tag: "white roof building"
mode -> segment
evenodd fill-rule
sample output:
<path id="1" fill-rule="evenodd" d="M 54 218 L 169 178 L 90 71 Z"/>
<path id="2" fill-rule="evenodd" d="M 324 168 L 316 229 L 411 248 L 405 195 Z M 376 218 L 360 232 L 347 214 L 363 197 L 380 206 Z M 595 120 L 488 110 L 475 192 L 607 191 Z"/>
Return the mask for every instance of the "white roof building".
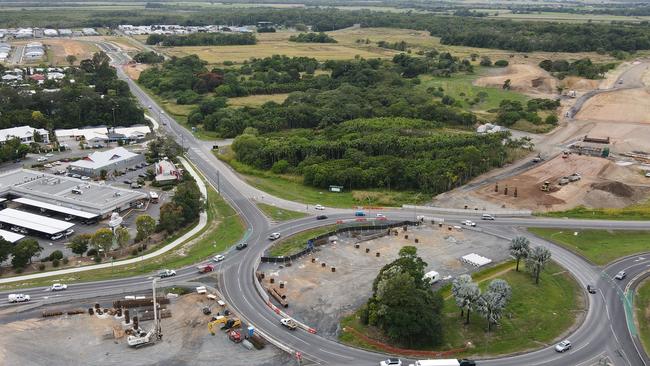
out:
<path id="1" fill-rule="evenodd" d="M 155 164 L 155 181 L 159 182 L 163 182 L 175 180 L 180 180 L 182 175 L 180 170 L 170 161 L 166 159 L 161 160 Z"/>
<path id="2" fill-rule="evenodd" d="M 137 126 L 109 128 L 103 127 L 97 127 L 80 129 L 76 128 L 72 129 L 63 129 L 55 130 L 55 133 L 59 141 L 73 139 L 78 140 L 82 138 L 89 143 L 95 143 L 104 142 L 109 140 L 109 132 L 113 135 L 123 135 L 122 139 L 135 140 L 141 140 L 151 131 L 150 127 L 145 125 L 137 125 Z"/>
<path id="3" fill-rule="evenodd" d="M 16 127 L 5 129 L 0 130 L 0 143 L 3 143 L 13 138 L 19 138 L 23 144 L 29 144 L 34 142 L 34 132 L 38 133 L 41 137 L 41 141 L 44 143 L 49 143 L 49 134 L 47 130 L 43 129 L 36 129 L 30 126 L 19 126 L 21 127 Z"/>
<path id="4" fill-rule="evenodd" d="M 59 35 L 59 32 L 55 29 L 45 29 L 43 32 L 44 35 L 48 37 L 55 37 Z"/>
<path id="5" fill-rule="evenodd" d="M 91 176 L 96 176 L 101 175 L 102 170 L 111 173 L 117 170 L 124 170 L 137 164 L 144 162 L 145 160 L 143 155 L 131 152 L 122 147 L 118 147 L 107 151 L 100 151 L 94 152 L 83 159 L 70 163 L 68 170 L 82 175 Z"/>

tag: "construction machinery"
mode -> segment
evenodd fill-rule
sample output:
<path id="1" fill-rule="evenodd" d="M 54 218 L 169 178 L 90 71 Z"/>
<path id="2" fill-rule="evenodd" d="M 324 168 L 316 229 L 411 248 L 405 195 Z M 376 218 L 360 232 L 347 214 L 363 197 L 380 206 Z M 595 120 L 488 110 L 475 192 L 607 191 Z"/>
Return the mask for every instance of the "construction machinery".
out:
<path id="1" fill-rule="evenodd" d="M 578 173 L 573 173 L 573 174 L 568 177 L 568 178 L 570 182 L 574 182 L 580 180 L 581 178 L 580 174 Z"/>
<path id="2" fill-rule="evenodd" d="M 150 331 L 146 332 L 134 325 L 134 334 L 127 337 L 127 344 L 131 347 L 139 348 L 140 347 L 153 344 L 157 341 L 162 339 L 162 333 L 158 311 L 158 304 L 156 300 L 156 282 L 159 278 L 154 278 L 152 282 L 153 292 L 153 310 L 154 316 L 153 318 L 154 322 L 153 327 Z"/>
<path id="3" fill-rule="evenodd" d="M 212 319 L 208 324 L 208 329 L 211 334 L 211 335 L 215 335 L 214 328 L 216 326 L 220 324 L 225 324 L 228 320 L 228 318 L 224 316 L 215 316 L 217 317 L 212 317 Z"/>
<path id="4" fill-rule="evenodd" d="M 228 332 L 228 338 L 232 341 L 236 343 L 238 343 L 242 342 L 242 337 L 240 332 L 236 330 L 232 330 Z"/>
<path id="5" fill-rule="evenodd" d="M 564 177 L 559 180 L 558 184 L 562 186 L 562 185 L 566 185 L 570 182 L 569 177 L 565 177 L 567 176 Z"/>
<path id="6" fill-rule="evenodd" d="M 221 328 L 222 330 L 227 331 L 231 330 L 232 329 L 241 327 L 241 320 L 237 318 L 232 318 L 234 319 L 228 319 Z"/>
<path id="7" fill-rule="evenodd" d="M 550 190 L 550 183 L 549 181 L 545 181 L 542 185 L 540 189 L 544 192 L 549 192 Z"/>

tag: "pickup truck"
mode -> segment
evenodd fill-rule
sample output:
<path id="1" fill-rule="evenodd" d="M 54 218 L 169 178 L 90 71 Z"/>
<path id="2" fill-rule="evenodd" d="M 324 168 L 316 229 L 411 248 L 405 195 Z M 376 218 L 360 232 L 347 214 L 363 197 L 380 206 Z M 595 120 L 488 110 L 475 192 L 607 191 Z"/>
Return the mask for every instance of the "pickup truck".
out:
<path id="1" fill-rule="evenodd" d="M 293 319 L 289 318 L 282 318 L 280 321 L 281 324 L 291 330 L 295 330 L 297 328 L 297 324 Z"/>
<path id="2" fill-rule="evenodd" d="M 163 278 L 175 276 L 176 274 L 177 273 L 173 270 L 170 270 L 167 269 L 160 271 L 158 275 L 161 279 Z"/>
<path id="3" fill-rule="evenodd" d="M 25 302 L 29 301 L 31 299 L 30 295 L 18 294 L 9 294 L 8 296 L 8 300 L 10 303 Z"/>
<path id="4" fill-rule="evenodd" d="M 214 266 L 207 264 L 208 265 L 198 266 L 197 268 L 199 273 L 208 273 L 213 271 L 214 270 Z"/>

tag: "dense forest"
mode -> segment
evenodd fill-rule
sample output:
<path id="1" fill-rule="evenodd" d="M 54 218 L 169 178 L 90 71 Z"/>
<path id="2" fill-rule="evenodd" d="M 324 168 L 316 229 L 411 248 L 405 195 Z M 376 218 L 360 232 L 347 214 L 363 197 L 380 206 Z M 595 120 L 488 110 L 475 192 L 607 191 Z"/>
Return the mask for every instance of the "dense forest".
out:
<path id="1" fill-rule="evenodd" d="M 66 70 L 67 77 L 56 86 L 61 90 L 44 92 L 39 87 L 34 86 L 35 94 L 23 93 L 11 87 L 0 88 L 0 128 L 6 128 L 25 125 L 29 125 L 35 128 L 55 129 L 60 128 L 72 128 L 99 125 L 111 125 L 128 126 L 145 122 L 143 112 L 132 97 L 127 83 L 117 78 L 115 69 L 109 66 L 109 58 L 105 53 L 101 52 L 94 55 L 92 59 L 82 60 L 79 68 L 70 68 Z M 74 82 L 69 81 L 74 78 Z"/>
<path id="2" fill-rule="evenodd" d="M 278 173 L 290 173 L 304 175 L 304 184 L 326 189 L 330 185 L 341 185 L 350 190 L 354 189 L 374 187 L 418 190 L 433 194 L 443 192 L 466 182 L 470 179 L 494 167 L 500 166 L 506 161 L 507 145 L 502 144 L 507 133 L 480 135 L 466 131 L 455 131 L 445 128 L 439 122 L 401 118 L 355 119 L 317 130 L 309 129 L 299 129 L 284 133 L 259 136 L 252 130 L 236 138 L 232 146 L 238 160 L 261 169 L 270 169 Z"/>
<path id="3" fill-rule="evenodd" d="M 582 77 L 590 79 L 598 79 L 603 78 L 606 72 L 616 67 L 617 63 L 602 63 L 604 64 L 593 63 L 589 58 L 585 58 L 571 62 L 564 60 L 544 60 L 539 63 L 539 66 L 543 69 L 551 73 L 559 79 L 564 79 L 565 77 L 570 75 Z"/>
<path id="4" fill-rule="evenodd" d="M 197 46 L 214 45 L 218 46 L 235 45 L 249 45 L 256 44 L 257 40 L 253 33 L 192 33 L 194 34 L 182 35 L 165 35 L 153 34 L 149 36 L 145 42 L 149 45 L 176 46 Z"/>
<path id="5" fill-rule="evenodd" d="M 345 28 L 358 24 L 364 27 L 386 27 L 429 31 L 433 36 L 440 37 L 443 44 L 505 49 L 523 52 L 538 51 L 549 51 L 572 52 L 595 51 L 609 52 L 615 50 L 632 51 L 650 49 L 650 27 L 646 24 L 630 24 L 561 23 L 537 21 L 518 21 L 470 17 L 459 17 L 410 12 L 401 13 L 364 10 L 342 10 L 330 8 L 286 8 L 280 9 L 259 7 L 180 12 L 176 13 L 162 10 L 75 12 L 74 16 L 61 11 L 43 15 L 43 11 L 22 12 L 19 20 L 10 12 L 0 13 L 0 26 L 30 26 L 57 27 L 102 26 L 115 27 L 121 24 L 149 25 L 158 24 L 203 25 L 213 24 L 248 25 L 263 21 L 286 26 L 308 24 L 314 32 L 322 32 Z"/>
<path id="6" fill-rule="evenodd" d="M 338 43 L 335 39 L 322 32 L 318 33 L 310 32 L 312 33 L 301 33 L 297 35 L 290 36 L 289 41 L 293 42 L 308 43 Z"/>

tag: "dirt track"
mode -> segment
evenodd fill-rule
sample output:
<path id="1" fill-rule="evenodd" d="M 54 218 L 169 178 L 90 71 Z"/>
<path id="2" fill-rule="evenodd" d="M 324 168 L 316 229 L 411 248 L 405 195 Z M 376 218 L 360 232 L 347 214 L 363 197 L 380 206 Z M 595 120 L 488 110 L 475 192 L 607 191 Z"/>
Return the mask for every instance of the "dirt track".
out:
<path id="1" fill-rule="evenodd" d="M 537 66 L 525 64 L 514 64 L 507 67 L 498 75 L 488 76 L 477 79 L 474 84 L 478 86 L 497 87 L 502 87 L 505 81 L 509 79 L 511 82 L 511 90 L 518 91 L 529 94 L 551 94 L 556 93 L 556 88 L 558 85 L 558 81 L 544 70 Z"/>

